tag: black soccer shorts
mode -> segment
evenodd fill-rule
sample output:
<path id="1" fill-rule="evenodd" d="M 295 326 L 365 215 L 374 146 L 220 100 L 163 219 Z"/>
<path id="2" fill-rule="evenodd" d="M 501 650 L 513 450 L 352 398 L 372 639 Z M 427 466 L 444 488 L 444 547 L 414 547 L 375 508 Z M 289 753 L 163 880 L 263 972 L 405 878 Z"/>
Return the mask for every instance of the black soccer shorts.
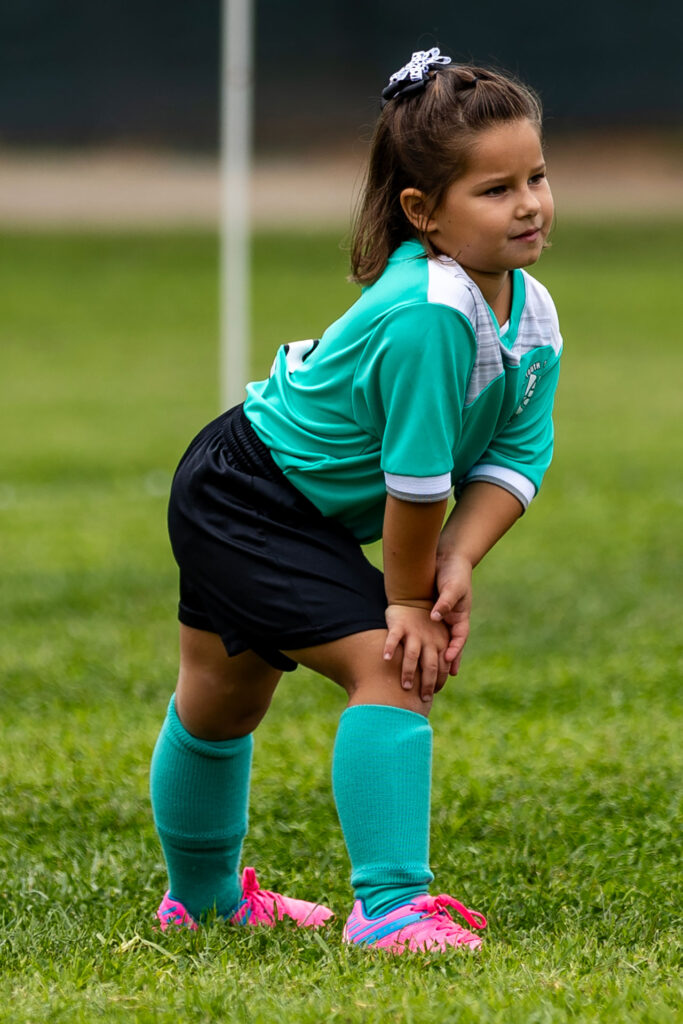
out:
<path id="1" fill-rule="evenodd" d="M 180 569 L 179 620 L 187 626 L 219 634 L 230 656 L 252 649 L 274 668 L 291 671 L 297 665 L 281 651 L 322 644 L 354 633 L 374 629 L 385 629 L 386 600 L 382 573 L 368 561 L 355 537 L 337 521 L 325 516 L 286 479 L 238 405 L 207 425 L 188 446 L 174 477 L 169 504 L 168 523 L 173 552 Z"/>

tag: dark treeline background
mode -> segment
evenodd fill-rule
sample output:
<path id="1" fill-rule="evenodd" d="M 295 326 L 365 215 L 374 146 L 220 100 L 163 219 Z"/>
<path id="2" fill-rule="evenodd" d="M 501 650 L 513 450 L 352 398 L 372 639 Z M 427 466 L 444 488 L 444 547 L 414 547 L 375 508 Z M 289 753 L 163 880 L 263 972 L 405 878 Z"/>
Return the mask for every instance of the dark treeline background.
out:
<path id="1" fill-rule="evenodd" d="M 374 2 L 355 0 L 256 0 L 256 144 L 261 151 L 324 144 L 360 131 L 375 118 L 380 90 L 390 74 L 409 59 L 412 50 L 437 46 L 460 61 L 470 59 L 505 67 L 535 86 L 542 95 L 550 132 L 574 129 L 669 127 L 683 121 L 683 64 L 681 54 L 681 6 L 678 0 L 580 0 L 521 5 L 504 0 L 456 4 L 451 0 Z M 0 144 L 57 145 L 124 144 L 213 150 L 217 142 L 220 30 L 220 0 L 138 0 L 133 4 L 118 0 L 3 0 L 0 10 Z"/>

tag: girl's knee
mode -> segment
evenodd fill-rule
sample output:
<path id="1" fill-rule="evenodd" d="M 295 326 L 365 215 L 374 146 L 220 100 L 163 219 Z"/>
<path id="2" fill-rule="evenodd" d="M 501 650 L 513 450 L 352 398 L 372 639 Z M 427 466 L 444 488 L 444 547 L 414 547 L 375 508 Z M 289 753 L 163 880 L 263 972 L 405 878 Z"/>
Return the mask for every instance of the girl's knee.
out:
<path id="1" fill-rule="evenodd" d="M 349 706 L 368 704 L 384 705 L 411 711 L 428 717 L 433 704 L 433 696 L 423 700 L 421 693 L 419 674 L 416 678 L 412 688 L 408 690 L 404 689 L 401 684 L 400 672 L 398 670 L 382 678 L 378 676 L 359 680 L 353 685 L 346 688 L 349 698 Z"/>
<path id="2" fill-rule="evenodd" d="M 182 656 L 176 693 L 177 708 L 180 719 L 189 732 L 203 739 L 214 740 L 237 738 L 254 731 L 266 714 L 281 674 L 251 652 L 234 657 L 214 660 Z"/>
<path id="3" fill-rule="evenodd" d="M 199 738 L 211 741 L 234 739 L 247 735 L 257 728 L 269 708 L 272 691 L 266 692 L 244 690 L 237 692 L 220 685 L 215 685 L 216 681 L 195 676 L 191 682 L 181 673 L 176 691 L 176 709 L 181 722 L 187 731 Z"/>

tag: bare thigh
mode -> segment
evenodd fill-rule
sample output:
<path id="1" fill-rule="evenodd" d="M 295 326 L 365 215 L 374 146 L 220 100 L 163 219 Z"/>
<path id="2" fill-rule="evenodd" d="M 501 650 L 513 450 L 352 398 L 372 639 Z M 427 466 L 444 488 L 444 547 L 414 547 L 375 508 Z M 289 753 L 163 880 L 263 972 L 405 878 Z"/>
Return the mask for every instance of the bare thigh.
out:
<path id="1" fill-rule="evenodd" d="M 422 701 L 420 694 L 420 680 L 418 671 L 412 690 L 403 690 L 401 683 L 402 648 L 398 649 L 391 661 L 384 661 L 383 654 L 387 631 L 382 629 L 361 632 L 327 643 L 302 649 L 285 651 L 285 655 L 342 685 L 349 697 L 349 706 L 364 704 L 387 705 L 413 711 L 428 716 L 433 701 Z"/>
<path id="2" fill-rule="evenodd" d="M 223 740 L 241 737 L 253 731 L 265 715 L 282 674 L 250 650 L 230 658 L 219 635 L 180 624 L 180 665 L 176 696 L 176 710 L 183 725 L 192 736 L 212 741 Z"/>
<path id="3" fill-rule="evenodd" d="M 211 741 L 238 738 L 254 731 L 266 713 L 282 674 L 250 650 L 230 658 L 219 635 L 180 624 L 180 666 L 176 695 L 176 710 L 183 725 L 191 735 Z M 374 704 L 398 707 L 428 716 L 432 702 L 421 701 L 418 672 L 413 689 L 407 691 L 402 688 L 400 672 L 402 655 L 400 648 L 390 662 L 382 659 L 387 630 L 372 630 L 355 634 L 324 644 L 284 652 L 294 660 L 329 678 L 344 688 L 349 696 L 349 705 Z"/>

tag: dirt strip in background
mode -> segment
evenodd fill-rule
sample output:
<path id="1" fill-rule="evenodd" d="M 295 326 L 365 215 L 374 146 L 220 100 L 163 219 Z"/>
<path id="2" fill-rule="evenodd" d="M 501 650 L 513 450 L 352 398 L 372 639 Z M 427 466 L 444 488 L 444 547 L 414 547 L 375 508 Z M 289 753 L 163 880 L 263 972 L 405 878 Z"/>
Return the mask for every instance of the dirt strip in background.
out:
<path id="1" fill-rule="evenodd" d="M 117 150 L 73 153 L 37 152 L 0 152 L 0 225 L 10 228 L 137 228 L 217 225 L 220 187 L 217 159 L 173 154 L 134 153 Z M 557 139 L 548 146 L 549 174 L 559 214 L 586 219 L 683 217 L 683 142 L 677 137 L 583 137 Z M 256 161 L 252 184 L 252 211 L 255 227 L 315 229 L 347 226 L 362 179 L 366 151 L 358 142 L 344 151 Z"/>

